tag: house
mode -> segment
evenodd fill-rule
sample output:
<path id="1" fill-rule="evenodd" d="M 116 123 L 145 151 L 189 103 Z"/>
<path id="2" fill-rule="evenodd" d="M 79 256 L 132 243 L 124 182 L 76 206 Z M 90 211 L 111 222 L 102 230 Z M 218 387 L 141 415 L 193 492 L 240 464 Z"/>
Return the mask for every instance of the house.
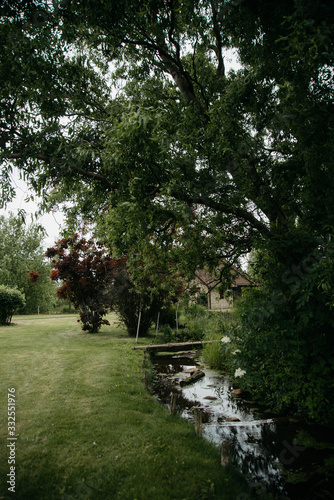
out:
<path id="1" fill-rule="evenodd" d="M 213 310 L 223 310 L 231 308 L 236 298 L 242 295 L 242 291 L 245 287 L 256 286 L 258 284 L 251 280 L 247 274 L 243 271 L 238 269 L 233 265 L 231 271 L 234 276 L 231 289 L 229 290 L 222 290 L 220 279 L 214 274 L 205 269 L 196 271 L 193 283 L 196 288 L 196 293 L 197 297 L 206 297 L 208 309 Z"/>

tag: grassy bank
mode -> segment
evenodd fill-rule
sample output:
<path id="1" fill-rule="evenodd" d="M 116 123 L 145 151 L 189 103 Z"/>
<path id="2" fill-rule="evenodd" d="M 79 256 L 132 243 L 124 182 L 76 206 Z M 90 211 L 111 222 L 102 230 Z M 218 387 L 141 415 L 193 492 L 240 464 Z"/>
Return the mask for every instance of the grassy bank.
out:
<path id="1" fill-rule="evenodd" d="M 0 435 L 1 439 L 0 468 L 0 499 L 80 499 L 159 500 L 214 499 L 239 500 L 249 498 L 242 481 L 232 472 L 220 468 L 220 451 L 204 440 L 196 437 L 192 425 L 176 416 L 171 416 L 144 388 L 142 366 L 143 354 L 132 349 L 134 342 L 122 329 L 116 327 L 115 317 L 111 316 L 112 324 L 96 335 L 82 332 L 75 316 L 40 316 L 14 317 L 12 326 L 0 328 L 1 363 L 0 370 Z M 9 388 L 15 388 L 16 402 L 15 494 L 8 491 L 7 476 L 9 472 L 7 440 L 7 394 Z"/>

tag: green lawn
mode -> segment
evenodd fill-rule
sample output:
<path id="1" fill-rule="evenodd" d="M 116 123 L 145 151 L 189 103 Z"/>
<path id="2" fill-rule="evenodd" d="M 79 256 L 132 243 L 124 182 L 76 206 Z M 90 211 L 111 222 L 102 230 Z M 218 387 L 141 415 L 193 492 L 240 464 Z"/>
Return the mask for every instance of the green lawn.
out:
<path id="1" fill-rule="evenodd" d="M 46 316 L 14 316 L 12 326 L 0 327 L 1 364 L 0 369 L 0 499 L 61 499 L 178 500 L 212 499 L 243 500 L 250 498 L 242 480 L 234 472 L 221 469 L 219 450 L 196 435 L 192 425 L 176 416 L 172 416 L 145 390 L 142 371 L 143 353 L 132 349 L 134 339 L 129 338 L 123 329 L 116 327 L 115 317 L 111 316 L 111 327 L 104 327 L 99 334 L 88 334 L 81 331 L 76 315 Z M 7 476 L 9 472 L 8 456 L 7 395 L 9 388 L 15 388 L 16 408 L 15 493 L 8 491 Z"/>

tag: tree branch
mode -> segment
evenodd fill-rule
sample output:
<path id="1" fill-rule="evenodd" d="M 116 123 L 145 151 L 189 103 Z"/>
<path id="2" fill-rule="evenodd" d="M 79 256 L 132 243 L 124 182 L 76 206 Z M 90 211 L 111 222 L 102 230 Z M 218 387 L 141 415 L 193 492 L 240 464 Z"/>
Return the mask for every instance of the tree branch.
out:
<path id="1" fill-rule="evenodd" d="M 196 98 L 190 75 L 184 70 L 182 63 L 171 55 L 168 50 L 163 33 L 160 33 L 159 40 L 155 41 L 147 37 L 147 34 L 141 34 L 146 37 L 146 40 L 141 39 L 137 40 L 131 40 L 127 38 L 123 38 L 123 43 L 131 45 L 138 45 L 144 47 L 157 54 L 163 63 L 167 71 L 172 77 L 176 85 L 180 91 L 185 101 L 189 103 L 196 100 Z"/>
<path id="2" fill-rule="evenodd" d="M 76 165 L 71 164 L 71 169 L 78 173 L 83 177 L 87 179 L 93 179 L 98 181 L 105 185 L 108 189 L 112 190 L 117 189 L 118 185 L 114 182 L 112 182 L 105 176 L 97 172 L 93 172 L 82 168 Z M 40 160 L 46 163 L 50 164 L 51 158 L 44 154 L 40 153 L 34 154 L 30 154 L 27 149 L 26 149 L 21 152 L 15 153 L 10 153 L 5 156 L 6 159 L 12 160 L 16 160 L 20 159 L 24 157 L 28 157 Z M 62 162 L 65 163 L 63 158 L 58 160 Z"/>
<path id="3" fill-rule="evenodd" d="M 117 183 L 113 182 L 112 182 L 105 176 L 96 172 L 93 172 L 85 170 L 77 166 L 71 164 L 71 168 L 84 177 L 88 179 L 93 179 L 101 182 L 107 187 L 112 190 L 117 189 L 118 185 Z"/>
<path id="4" fill-rule="evenodd" d="M 240 207 L 232 207 L 228 205 L 224 204 L 220 202 L 216 202 L 210 198 L 201 196 L 194 197 L 190 197 L 186 195 L 182 195 L 175 191 L 171 193 L 173 197 L 177 200 L 185 202 L 190 205 L 197 204 L 201 205 L 214 210 L 219 213 L 224 213 L 236 216 L 237 218 L 242 220 L 248 223 L 252 227 L 258 230 L 262 235 L 269 236 L 273 236 L 270 230 L 266 224 L 262 222 L 251 213 L 248 211 Z"/>
<path id="5" fill-rule="evenodd" d="M 221 31 L 218 22 L 218 18 L 216 9 L 213 1 L 211 0 L 210 2 L 212 10 L 213 30 L 216 40 L 216 45 L 211 47 L 215 51 L 218 62 L 217 72 L 217 76 L 225 76 L 225 71 L 224 60 L 222 54 L 222 46 L 223 46 L 222 42 Z"/>
<path id="6" fill-rule="evenodd" d="M 47 163 L 49 163 L 50 159 L 48 156 L 41 153 L 38 153 L 34 155 L 30 155 L 26 149 L 21 152 L 15 153 L 10 153 L 4 156 L 5 159 L 13 160 L 20 159 L 25 156 L 26 156 L 43 161 Z"/>

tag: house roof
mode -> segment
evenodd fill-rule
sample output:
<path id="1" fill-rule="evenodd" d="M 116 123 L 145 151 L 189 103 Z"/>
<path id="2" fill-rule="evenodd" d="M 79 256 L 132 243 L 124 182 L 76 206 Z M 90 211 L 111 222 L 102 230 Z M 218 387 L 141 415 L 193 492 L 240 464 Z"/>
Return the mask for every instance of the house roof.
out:
<path id="1" fill-rule="evenodd" d="M 249 286 L 253 286 L 257 284 L 251 280 L 247 274 L 243 271 L 238 269 L 233 265 L 231 270 L 234 275 L 234 279 L 233 281 L 232 288 L 236 287 Z M 210 289 L 216 286 L 220 281 L 214 274 L 205 269 L 195 271 L 195 278 L 199 279 L 206 287 Z"/>

